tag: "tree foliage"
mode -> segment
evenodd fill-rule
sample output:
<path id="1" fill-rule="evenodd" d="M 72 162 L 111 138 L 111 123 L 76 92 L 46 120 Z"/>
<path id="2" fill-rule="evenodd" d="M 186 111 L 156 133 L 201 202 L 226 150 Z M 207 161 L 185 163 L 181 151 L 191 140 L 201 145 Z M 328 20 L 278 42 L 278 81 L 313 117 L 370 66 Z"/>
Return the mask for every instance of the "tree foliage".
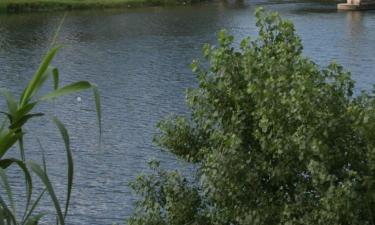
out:
<path id="1" fill-rule="evenodd" d="M 155 140 L 159 145 L 185 160 L 194 163 L 199 169 L 197 175 L 199 182 L 190 183 L 175 171 L 169 172 L 157 169 L 155 174 L 140 177 L 133 185 L 140 198 L 134 214 L 128 222 L 129 225 L 246 225 L 299 224 L 324 225 L 375 224 L 375 101 L 371 94 L 353 95 L 354 82 L 342 66 L 332 63 L 324 69 L 302 54 L 303 47 L 292 23 L 281 19 L 277 14 L 258 9 L 256 14 L 259 37 L 253 41 L 249 38 L 242 41 L 239 48 L 233 47 L 234 38 L 224 31 L 220 32 L 218 47 L 206 45 L 203 50 L 209 66 L 200 65 L 196 60 L 192 66 L 199 80 L 199 88 L 188 90 L 187 103 L 191 110 L 191 117 L 177 117 L 164 120 L 159 124 L 160 134 Z"/>

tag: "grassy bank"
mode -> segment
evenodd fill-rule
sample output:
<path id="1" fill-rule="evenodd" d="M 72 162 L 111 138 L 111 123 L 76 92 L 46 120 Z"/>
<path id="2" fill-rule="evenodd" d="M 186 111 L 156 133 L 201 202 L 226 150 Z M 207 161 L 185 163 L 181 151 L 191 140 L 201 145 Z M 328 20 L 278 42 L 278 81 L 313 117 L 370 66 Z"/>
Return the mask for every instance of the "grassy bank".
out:
<path id="1" fill-rule="evenodd" d="M 68 10 L 83 9 L 108 8 L 129 7 L 151 6 L 172 5 L 189 4 L 198 0 L 0 0 L 0 12 L 20 12 L 43 11 Z"/>

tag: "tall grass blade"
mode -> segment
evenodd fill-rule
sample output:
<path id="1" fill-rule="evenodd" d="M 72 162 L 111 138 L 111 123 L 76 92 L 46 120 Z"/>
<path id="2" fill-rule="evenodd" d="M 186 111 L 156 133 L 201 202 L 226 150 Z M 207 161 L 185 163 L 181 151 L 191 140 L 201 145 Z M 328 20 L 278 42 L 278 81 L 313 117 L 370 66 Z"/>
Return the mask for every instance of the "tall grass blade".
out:
<path id="1" fill-rule="evenodd" d="M 16 120 L 21 117 L 25 115 L 31 111 L 35 106 L 38 102 L 30 102 L 32 103 L 28 103 L 19 108 L 18 108 L 15 118 L 16 116 L 15 120 Z"/>
<path id="2" fill-rule="evenodd" d="M 0 197 L 0 205 L 3 209 L 5 211 L 3 211 L 5 215 L 5 220 L 7 221 L 6 224 L 11 224 L 12 221 L 14 223 L 12 224 L 17 224 L 16 218 L 15 217 L 11 211 L 9 209 L 7 205 L 4 200 L 3 200 L 1 196 Z"/>
<path id="3" fill-rule="evenodd" d="M 18 140 L 20 152 L 21 159 L 24 163 L 26 159 L 24 147 L 23 138 L 24 137 L 20 136 L 19 140 Z M 18 131 L 22 133 L 22 130 Z"/>
<path id="4" fill-rule="evenodd" d="M 40 223 L 38 223 L 41 218 L 47 214 L 45 213 L 40 213 L 36 215 L 27 221 L 26 220 L 25 225 L 37 225 Z"/>
<path id="5" fill-rule="evenodd" d="M 0 134 L 0 158 L 4 157 L 3 156 L 7 151 L 9 149 L 15 144 L 20 137 L 22 135 L 18 134 L 13 133 L 15 132 L 9 131 L 5 134 L 6 135 Z"/>
<path id="6" fill-rule="evenodd" d="M 46 191 L 46 189 L 44 189 L 32 205 L 26 216 L 25 215 L 23 222 L 24 220 L 24 223 L 29 220 L 30 217 L 34 211 L 36 207 Z"/>
<path id="7" fill-rule="evenodd" d="M 93 91 L 95 102 L 96 107 L 97 115 L 99 130 L 99 146 L 101 146 L 102 136 L 102 121 L 101 123 L 102 118 L 101 105 L 100 94 L 98 89 L 96 85 L 92 85 Z"/>
<path id="8" fill-rule="evenodd" d="M 64 225 L 65 223 L 61 208 L 59 202 L 57 198 L 53 187 L 48 176 L 43 170 L 40 166 L 32 161 L 30 161 L 29 164 L 32 170 L 41 180 L 45 186 L 51 198 L 55 208 L 57 215 L 58 220 L 60 225 Z"/>
<path id="9" fill-rule="evenodd" d="M 54 86 L 54 90 L 57 90 L 59 87 L 59 72 L 57 68 L 54 68 L 52 72 L 53 76 Z"/>
<path id="10" fill-rule="evenodd" d="M 53 120 L 56 125 L 57 126 L 64 141 L 65 146 L 67 155 L 68 169 L 68 179 L 67 192 L 67 196 L 66 200 L 64 218 L 65 218 L 67 214 L 70 201 L 72 187 L 73 183 L 74 167 L 72 152 L 70 146 L 70 141 L 68 132 L 64 125 L 55 117 L 53 117 Z"/>
<path id="11" fill-rule="evenodd" d="M 28 85 L 22 95 L 20 101 L 20 105 L 21 107 L 27 103 L 30 99 L 32 97 L 32 93 L 36 93 L 36 88 L 41 81 L 43 76 L 55 55 L 60 48 L 61 47 L 55 47 L 51 49 L 51 50 L 44 58 L 42 62 L 37 71 Z"/>
<path id="12" fill-rule="evenodd" d="M 8 181 L 8 178 L 4 170 L 0 168 L 0 177 L 2 181 L 2 185 L 5 190 L 9 200 L 10 206 L 15 216 L 16 212 L 16 209 L 14 200 L 12 191 Z"/>
<path id="13" fill-rule="evenodd" d="M 30 205 L 33 187 L 32 182 L 32 178 L 26 165 L 23 161 L 13 158 L 7 158 L 9 159 L 4 159 L 0 160 L 0 166 L 3 170 L 4 169 L 10 166 L 10 165 L 15 164 L 22 170 L 25 177 L 26 187 L 26 196 L 27 198 L 26 203 L 26 207 L 25 214 L 28 209 Z"/>
<path id="14" fill-rule="evenodd" d="M 13 121 L 13 116 L 10 114 L 6 112 L 0 111 L 0 113 L 6 115 L 10 123 L 14 122 Z M 3 125 L 1 129 L 5 128 L 4 127 Z"/>
<path id="15" fill-rule="evenodd" d="M 12 160 L 8 159 L 1 159 L 0 162 L 0 168 L 5 169 L 9 167 L 13 162 Z"/>
<path id="16" fill-rule="evenodd" d="M 56 43 L 57 38 L 64 23 L 67 13 L 65 13 L 60 22 L 59 25 L 56 30 L 53 37 L 50 47 L 54 46 Z"/>
<path id="17" fill-rule="evenodd" d="M 3 208 L 0 207 L 0 225 L 5 225 L 5 221 L 4 223 L 5 218 L 5 214 Z"/>
<path id="18" fill-rule="evenodd" d="M 40 117 L 44 115 L 43 113 L 37 113 L 33 114 L 28 114 L 24 116 L 17 121 L 16 121 L 8 128 L 11 129 L 15 129 L 20 128 L 30 119 L 36 117 Z"/>
<path id="19" fill-rule="evenodd" d="M 9 112 L 12 116 L 14 116 L 17 110 L 17 104 L 16 100 L 13 95 L 9 90 L 5 89 L 1 89 L 0 92 L 5 96 Z"/>
<path id="20" fill-rule="evenodd" d="M 46 174 L 47 172 L 47 167 L 45 154 L 45 150 L 39 139 L 39 137 L 37 140 L 40 147 L 42 153 L 42 157 L 43 169 Z"/>
<path id="21" fill-rule="evenodd" d="M 33 91 L 32 91 L 30 96 L 34 96 L 41 88 L 51 75 L 53 75 L 53 69 L 49 64 L 47 68 L 47 69 L 42 75 L 40 78 L 39 82 L 36 85 Z"/>

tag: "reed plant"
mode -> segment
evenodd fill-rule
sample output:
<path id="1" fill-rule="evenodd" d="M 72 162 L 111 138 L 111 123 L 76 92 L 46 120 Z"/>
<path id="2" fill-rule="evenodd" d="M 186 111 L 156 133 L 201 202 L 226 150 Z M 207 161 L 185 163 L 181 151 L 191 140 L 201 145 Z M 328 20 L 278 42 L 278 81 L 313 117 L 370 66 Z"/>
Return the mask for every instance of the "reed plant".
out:
<path id="1" fill-rule="evenodd" d="M 68 213 L 73 184 L 74 166 L 73 156 L 71 151 L 69 134 L 62 122 L 56 117 L 52 117 L 52 120 L 56 125 L 64 142 L 67 160 L 67 188 L 65 201 L 63 205 L 58 199 L 54 188 L 48 175 L 44 156 L 43 154 L 42 165 L 27 159 L 27 153 L 24 147 L 24 126 L 35 118 L 44 116 L 44 113 L 39 112 L 35 112 L 36 106 L 46 101 L 54 99 L 88 89 L 93 91 L 96 107 L 99 129 L 99 134 L 101 134 L 101 113 L 100 96 L 97 87 L 93 84 L 87 81 L 80 81 L 60 87 L 59 76 L 59 70 L 51 66 L 51 62 L 60 48 L 60 46 L 54 46 L 46 55 L 33 77 L 24 90 L 19 99 L 16 99 L 14 94 L 9 90 L 5 89 L 0 90 L 6 102 L 7 109 L 1 112 L 5 118 L 3 123 L 0 128 L 0 179 L 2 184 L 3 190 L 0 194 L 0 225 L 4 224 L 9 225 L 36 225 L 47 213 L 37 213 L 36 210 L 44 194 L 48 193 L 54 206 L 56 213 L 56 224 L 64 225 L 66 217 Z M 26 197 L 25 202 L 25 207 L 21 217 L 15 214 L 20 211 L 16 207 L 16 202 L 22 199 L 15 199 L 12 190 L 7 174 L 7 169 L 12 166 L 19 167 L 25 178 Z M 41 193 L 35 195 L 32 174 L 35 174 L 42 182 L 44 189 Z M 48 85 L 52 85 L 54 90 L 44 95 L 39 95 L 41 88 Z M 17 151 L 18 144 L 19 157 L 7 157 L 7 153 L 11 151 Z M 47 83 L 50 79 L 53 83 Z M 37 198 L 33 199 L 34 194 Z"/>

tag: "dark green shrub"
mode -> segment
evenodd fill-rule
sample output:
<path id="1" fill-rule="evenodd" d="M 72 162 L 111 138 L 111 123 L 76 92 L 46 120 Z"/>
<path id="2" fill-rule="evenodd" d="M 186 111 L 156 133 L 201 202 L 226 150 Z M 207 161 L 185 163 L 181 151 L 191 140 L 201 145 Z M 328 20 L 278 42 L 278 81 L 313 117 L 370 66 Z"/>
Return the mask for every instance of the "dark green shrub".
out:
<path id="1" fill-rule="evenodd" d="M 204 54 L 209 63 L 208 69 L 194 61 L 192 68 L 199 78 L 199 88 L 188 90 L 187 101 L 192 113 L 189 118 L 179 117 L 163 121 L 159 124 L 160 134 L 156 139 L 159 145 L 185 160 L 196 164 L 199 169 L 198 176 L 199 182 L 190 184 L 178 174 L 165 172 L 143 177 L 135 183 L 136 191 L 141 197 L 136 206 L 136 211 L 129 221 L 130 225 L 166 224 L 171 225 L 195 224 L 204 225 L 213 224 L 217 225 L 328 224 L 332 225 L 375 224 L 375 99 L 369 94 L 353 95 L 354 82 L 348 73 L 341 66 L 334 63 L 323 69 L 302 54 L 302 44 L 291 22 L 283 20 L 275 13 L 266 13 L 260 8 L 256 14 L 259 37 L 253 41 L 249 38 L 242 41 L 239 49 L 232 47 L 233 38 L 224 31 L 219 34 L 219 47 L 205 46 Z M 180 213 L 181 222 L 169 218 L 179 217 L 176 213 Z M 184 207 L 188 209 L 172 211 Z M 174 196 L 180 190 L 180 195 Z"/>

